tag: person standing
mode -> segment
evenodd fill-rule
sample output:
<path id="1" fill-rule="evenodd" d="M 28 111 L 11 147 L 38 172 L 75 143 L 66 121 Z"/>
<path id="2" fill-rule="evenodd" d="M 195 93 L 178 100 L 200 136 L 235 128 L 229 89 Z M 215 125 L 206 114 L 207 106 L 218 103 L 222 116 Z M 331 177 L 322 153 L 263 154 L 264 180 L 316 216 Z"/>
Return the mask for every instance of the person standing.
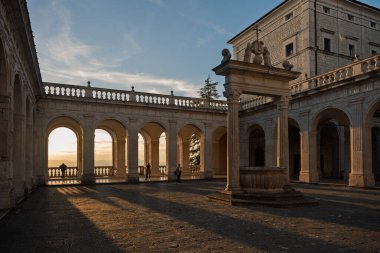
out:
<path id="1" fill-rule="evenodd" d="M 177 168 L 176 166 L 175 174 L 177 178 L 176 181 L 177 183 L 181 183 L 181 177 L 182 169 L 180 164 L 178 164 Z"/>
<path id="2" fill-rule="evenodd" d="M 65 178 L 66 171 L 67 167 L 63 162 L 59 167 L 61 171 L 61 177 L 64 178 Z"/>
<path id="3" fill-rule="evenodd" d="M 147 163 L 146 168 L 146 179 L 150 178 L 148 179 L 150 179 L 151 175 L 151 167 L 150 163 Z"/>

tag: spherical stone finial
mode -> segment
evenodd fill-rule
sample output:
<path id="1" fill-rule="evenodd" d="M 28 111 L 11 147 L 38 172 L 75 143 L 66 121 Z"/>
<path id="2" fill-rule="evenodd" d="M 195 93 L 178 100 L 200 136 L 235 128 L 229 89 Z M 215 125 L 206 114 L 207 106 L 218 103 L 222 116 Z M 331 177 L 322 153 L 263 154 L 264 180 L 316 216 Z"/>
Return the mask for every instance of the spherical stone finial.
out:
<path id="1" fill-rule="evenodd" d="M 134 86 L 131 87 L 132 89 L 133 92 L 135 87 Z"/>
<path id="2" fill-rule="evenodd" d="M 91 84 L 90 86 L 91 82 L 89 81 L 87 81 L 87 87 L 91 87 Z"/>
<path id="3" fill-rule="evenodd" d="M 173 90 L 171 90 L 171 96 L 174 96 Z"/>

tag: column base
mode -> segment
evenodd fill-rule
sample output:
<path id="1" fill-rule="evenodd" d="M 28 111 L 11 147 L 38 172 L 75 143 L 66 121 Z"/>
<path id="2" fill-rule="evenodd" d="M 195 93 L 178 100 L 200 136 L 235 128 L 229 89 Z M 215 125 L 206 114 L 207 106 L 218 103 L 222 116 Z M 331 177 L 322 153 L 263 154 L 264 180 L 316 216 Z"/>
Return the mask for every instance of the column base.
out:
<path id="1" fill-rule="evenodd" d="M 0 182 L 0 209 L 7 209 L 15 207 L 16 203 L 15 192 L 15 190 L 12 184 L 12 182 L 8 181 L 2 182 Z"/>
<path id="2" fill-rule="evenodd" d="M 139 174 L 137 173 L 128 173 L 126 177 L 126 181 L 129 183 L 138 183 L 139 181 Z"/>
<path id="3" fill-rule="evenodd" d="M 301 171 L 299 176 L 299 180 L 300 182 L 313 183 L 319 182 L 319 177 L 318 173 L 304 172 Z"/>
<path id="4" fill-rule="evenodd" d="M 201 171 L 199 174 L 200 179 L 212 179 L 213 177 L 213 172 L 211 171 Z"/>
<path id="5" fill-rule="evenodd" d="M 81 183 L 84 184 L 95 184 L 95 175 L 93 174 L 83 174 L 81 177 Z"/>
<path id="6" fill-rule="evenodd" d="M 350 173 L 349 178 L 349 186 L 356 187 L 371 187 L 375 185 L 375 182 L 373 173 L 367 174 L 356 174 Z"/>

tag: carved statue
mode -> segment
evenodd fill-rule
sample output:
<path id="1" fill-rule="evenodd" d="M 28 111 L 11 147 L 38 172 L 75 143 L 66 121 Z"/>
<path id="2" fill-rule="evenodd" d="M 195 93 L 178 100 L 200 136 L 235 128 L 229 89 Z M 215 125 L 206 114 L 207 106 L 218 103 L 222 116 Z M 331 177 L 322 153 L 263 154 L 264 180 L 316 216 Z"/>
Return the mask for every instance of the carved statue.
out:
<path id="1" fill-rule="evenodd" d="M 270 67 L 272 67 L 270 56 L 270 53 L 267 47 L 265 46 L 264 45 L 263 53 L 264 61 L 264 65 Z"/>
<path id="2" fill-rule="evenodd" d="M 251 43 L 248 42 L 245 50 L 244 58 L 244 62 L 250 62 L 252 51 L 252 47 Z"/>
<path id="3" fill-rule="evenodd" d="M 221 62 L 222 63 L 229 61 L 231 59 L 231 55 L 228 49 L 226 48 L 222 50 L 222 54 L 223 58 Z"/>
<path id="4" fill-rule="evenodd" d="M 262 55 L 264 51 L 264 43 L 261 41 L 254 41 L 252 44 L 252 50 L 251 50 L 255 55 L 253 59 L 253 63 L 256 64 L 260 65 L 262 63 L 263 59 Z"/>
<path id="5" fill-rule="evenodd" d="M 291 71 L 291 70 L 293 67 L 292 63 L 291 65 L 290 62 L 287 60 L 285 60 L 282 65 L 283 66 L 285 70 Z"/>

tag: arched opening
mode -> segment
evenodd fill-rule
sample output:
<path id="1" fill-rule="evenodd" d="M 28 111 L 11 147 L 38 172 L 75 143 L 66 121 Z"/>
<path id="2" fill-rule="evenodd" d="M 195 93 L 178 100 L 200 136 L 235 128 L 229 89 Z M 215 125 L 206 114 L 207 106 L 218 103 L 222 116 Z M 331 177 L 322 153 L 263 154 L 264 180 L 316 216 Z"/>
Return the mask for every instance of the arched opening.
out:
<path id="1" fill-rule="evenodd" d="M 374 175 L 375 181 L 380 181 L 380 127 L 376 126 L 377 127 L 372 127 L 372 171 Z"/>
<path id="2" fill-rule="evenodd" d="M 289 167 L 290 177 L 298 180 L 301 166 L 301 164 L 300 139 L 300 129 L 297 122 L 293 119 L 289 119 L 288 121 L 289 127 L 288 125 L 289 151 Z"/>
<path id="3" fill-rule="evenodd" d="M 64 180 L 74 180 L 76 181 L 68 181 L 78 183 L 83 171 L 83 129 L 77 121 L 72 118 L 63 116 L 52 119 L 49 123 L 46 129 L 45 136 L 45 155 L 43 159 L 45 161 L 44 165 L 44 174 L 47 184 L 60 184 L 61 182 L 65 183 L 67 181 L 59 181 L 56 179 L 62 179 L 62 175 L 60 169 L 56 167 L 64 163 L 68 166 Z M 59 156 L 51 156 L 55 159 L 50 158 L 50 153 L 57 153 L 62 154 Z M 59 133 L 62 129 L 63 133 Z M 51 134 L 55 131 L 53 136 Z"/>
<path id="4" fill-rule="evenodd" d="M 146 179 L 153 177 L 164 176 L 166 172 L 166 137 L 165 128 L 160 124 L 156 122 L 149 122 L 143 124 L 139 131 L 139 161 L 140 175 L 144 175 Z M 148 162 L 150 167 L 148 175 L 147 174 L 147 168 Z M 141 144 L 143 140 L 144 144 Z"/>
<path id="5" fill-rule="evenodd" d="M 227 173 L 227 129 L 224 127 L 218 127 L 214 132 L 212 138 L 212 163 L 213 175 L 217 175 L 216 176 L 220 175 L 225 176 Z"/>
<path id="6" fill-rule="evenodd" d="M 315 132 L 316 134 L 311 138 L 315 138 L 315 143 L 313 139 L 311 142 L 317 146 L 316 153 L 312 153 L 313 157 L 315 154 L 315 160 L 317 164 L 316 169 L 321 178 L 328 179 L 341 179 L 348 180 L 348 178 L 351 166 L 350 155 L 350 121 L 346 114 L 341 110 L 333 108 L 329 108 L 319 113 L 316 117 L 312 124 L 311 133 Z"/>
<path id="7" fill-rule="evenodd" d="M 340 146 L 339 139 L 339 134 L 337 128 L 334 124 L 327 122 L 320 127 L 319 134 L 320 138 L 319 139 L 319 148 L 320 152 L 319 157 L 320 158 L 319 162 L 320 166 L 321 176 L 325 178 L 343 178 L 344 174 L 340 171 L 339 160 L 339 150 Z"/>
<path id="8" fill-rule="evenodd" d="M 52 130 L 48 136 L 48 168 L 47 172 L 49 180 L 66 179 L 76 179 L 78 175 L 78 140 L 77 136 L 74 131 L 69 128 L 65 127 L 58 127 Z M 68 167 L 65 172 L 61 170 L 60 165 L 64 164 Z"/>
<path id="9" fill-rule="evenodd" d="M 95 148 L 94 155 L 94 171 L 95 177 L 101 178 L 104 177 L 110 177 L 115 175 L 114 169 L 113 152 L 113 146 L 114 141 L 111 135 L 108 131 L 101 129 L 96 129 L 95 131 L 94 150 Z"/>
<path id="10" fill-rule="evenodd" d="M 127 153 L 126 140 L 127 132 L 125 126 L 120 122 L 116 120 L 112 119 L 104 120 L 97 125 L 95 132 L 95 158 L 94 171 L 95 177 L 99 178 L 103 178 L 116 177 L 124 180 L 126 175 L 126 157 Z"/>
<path id="11" fill-rule="evenodd" d="M 179 132 L 179 163 L 183 166 L 182 174 L 187 175 L 198 176 L 202 168 L 203 164 L 201 164 L 202 158 L 202 139 L 203 137 L 199 128 L 193 125 L 189 124 L 182 127 Z"/>
<path id="12" fill-rule="evenodd" d="M 254 125 L 250 127 L 249 132 L 250 132 L 249 137 L 249 166 L 253 167 L 258 166 L 265 166 L 265 133 L 263 129 L 258 125 Z"/>

